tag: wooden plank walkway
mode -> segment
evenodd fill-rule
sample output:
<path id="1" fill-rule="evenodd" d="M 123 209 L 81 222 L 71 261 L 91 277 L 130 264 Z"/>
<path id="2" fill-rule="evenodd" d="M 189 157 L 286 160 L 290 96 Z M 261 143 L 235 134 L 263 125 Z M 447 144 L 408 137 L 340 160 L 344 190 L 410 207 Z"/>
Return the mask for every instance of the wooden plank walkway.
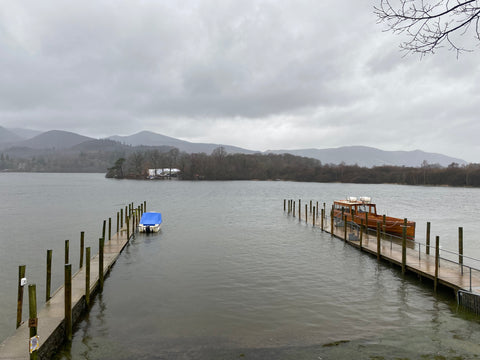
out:
<path id="1" fill-rule="evenodd" d="M 38 351 L 38 359 L 49 359 L 63 341 L 65 329 L 64 320 L 64 287 L 62 286 L 54 293 L 52 297 L 38 313 L 38 324 L 37 331 L 40 341 L 40 347 Z M 28 319 L 18 328 L 14 334 L 6 339 L 0 346 L 0 360 L 25 360 L 30 358 L 29 347 L 29 337 Z M 105 241 L 104 250 L 104 264 L 103 268 L 104 274 L 107 274 L 128 242 L 126 224 L 124 228 L 120 229 L 119 233 L 113 235 L 110 240 Z M 72 276 L 72 312 L 75 313 L 72 320 L 75 322 L 85 308 L 85 296 L 86 284 L 85 277 L 86 273 L 84 265 L 77 273 Z M 91 258 L 90 267 L 90 292 L 92 295 L 99 290 L 99 254 Z M 134 229 L 133 220 L 132 218 L 130 228 Z"/>
<path id="2" fill-rule="evenodd" d="M 480 295 L 480 270 L 474 269 L 464 265 L 463 266 L 458 263 L 445 259 L 441 258 L 439 263 L 437 283 L 450 288 L 454 290 L 456 297 L 460 291 L 470 292 L 476 295 Z M 433 251 L 433 255 L 419 252 L 419 250 L 411 247 L 406 247 L 406 271 L 412 272 L 422 277 L 435 280 L 435 248 L 433 244 L 430 251 Z M 380 246 L 380 258 L 398 266 L 402 267 L 402 250 L 401 239 L 399 239 L 400 244 L 388 239 L 381 239 Z M 327 217 L 324 221 L 324 231 L 339 239 L 359 249 L 360 249 L 360 241 L 356 240 L 349 240 L 352 236 L 358 239 L 359 231 L 347 227 L 347 236 L 345 241 L 345 231 L 343 226 L 334 226 L 331 229 L 331 219 Z M 374 235 L 363 232 L 361 250 L 371 254 L 377 257 L 377 239 L 376 234 Z M 313 226 L 313 217 L 310 212 L 305 220 L 305 215 L 299 220 Z M 315 218 L 315 227 L 321 228 L 321 217 Z"/>

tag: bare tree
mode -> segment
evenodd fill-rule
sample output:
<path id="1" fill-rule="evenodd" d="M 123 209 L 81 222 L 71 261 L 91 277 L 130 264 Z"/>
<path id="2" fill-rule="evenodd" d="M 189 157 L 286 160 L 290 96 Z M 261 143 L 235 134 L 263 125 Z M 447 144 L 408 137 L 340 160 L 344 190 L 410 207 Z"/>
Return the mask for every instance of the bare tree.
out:
<path id="1" fill-rule="evenodd" d="M 379 20 L 387 25 L 387 29 L 397 34 L 407 34 L 409 40 L 402 43 L 401 48 L 409 53 L 419 53 L 423 55 L 436 52 L 435 50 L 447 44 L 450 50 L 456 51 L 457 55 L 463 51 L 473 51 L 459 44 L 458 37 L 468 34 L 472 34 L 476 41 L 480 41 L 480 0 L 380 0 L 380 5 L 373 8 Z"/>

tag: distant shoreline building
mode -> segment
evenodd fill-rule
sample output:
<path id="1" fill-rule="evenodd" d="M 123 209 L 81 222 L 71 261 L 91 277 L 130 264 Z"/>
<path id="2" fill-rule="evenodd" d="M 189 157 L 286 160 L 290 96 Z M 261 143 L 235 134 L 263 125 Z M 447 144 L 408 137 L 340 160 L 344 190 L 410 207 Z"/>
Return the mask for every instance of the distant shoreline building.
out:
<path id="1" fill-rule="evenodd" d="M 158 169 L 148 169 L 148 179 L 162 179 L 177 178 L 181 170 L 176 168 L 160 168 Z"/>

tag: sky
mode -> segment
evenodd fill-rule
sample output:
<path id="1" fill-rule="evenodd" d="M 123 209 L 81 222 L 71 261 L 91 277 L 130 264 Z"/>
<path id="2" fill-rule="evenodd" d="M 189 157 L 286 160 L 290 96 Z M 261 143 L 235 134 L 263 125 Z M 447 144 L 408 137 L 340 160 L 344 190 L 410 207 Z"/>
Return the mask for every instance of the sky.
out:
<path id="1" fill-rule="evenodd" d="M 457 54 L 444 48 L 426 57 L 405 54 L 398 46 L 406 37 L 387 32 L 384 24 L 378 24 L 373 8 L 381 0 L 168 0 L 97 0 L 93 1 L 37 0 L 0 0 L 0 126 L 10 128 L 19 127 L 43 131 L 63 130 L 97 138 L 119 135 L 129 135 L 146 130 L 188 141 L 233 145 L 253 150 L 323 148 L 357 145 L 371 146 L 384 150 L 420 150 L 445 154 L 480 164 L 480 48 L 468 33 L 462 39 L 474 51 Z"/>

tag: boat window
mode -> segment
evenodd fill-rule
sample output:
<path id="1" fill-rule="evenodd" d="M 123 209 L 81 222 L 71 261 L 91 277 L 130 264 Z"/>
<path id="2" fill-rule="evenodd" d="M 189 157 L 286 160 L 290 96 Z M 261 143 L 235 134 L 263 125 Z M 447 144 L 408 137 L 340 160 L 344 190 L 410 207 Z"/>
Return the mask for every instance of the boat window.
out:
<path id="1" fill-rule="evenodd" d="M 364 213 L 367 212 L 367 209 L 365 205 L 361 205 L 359 206 L 358 207 L 358 212 Z"/>

